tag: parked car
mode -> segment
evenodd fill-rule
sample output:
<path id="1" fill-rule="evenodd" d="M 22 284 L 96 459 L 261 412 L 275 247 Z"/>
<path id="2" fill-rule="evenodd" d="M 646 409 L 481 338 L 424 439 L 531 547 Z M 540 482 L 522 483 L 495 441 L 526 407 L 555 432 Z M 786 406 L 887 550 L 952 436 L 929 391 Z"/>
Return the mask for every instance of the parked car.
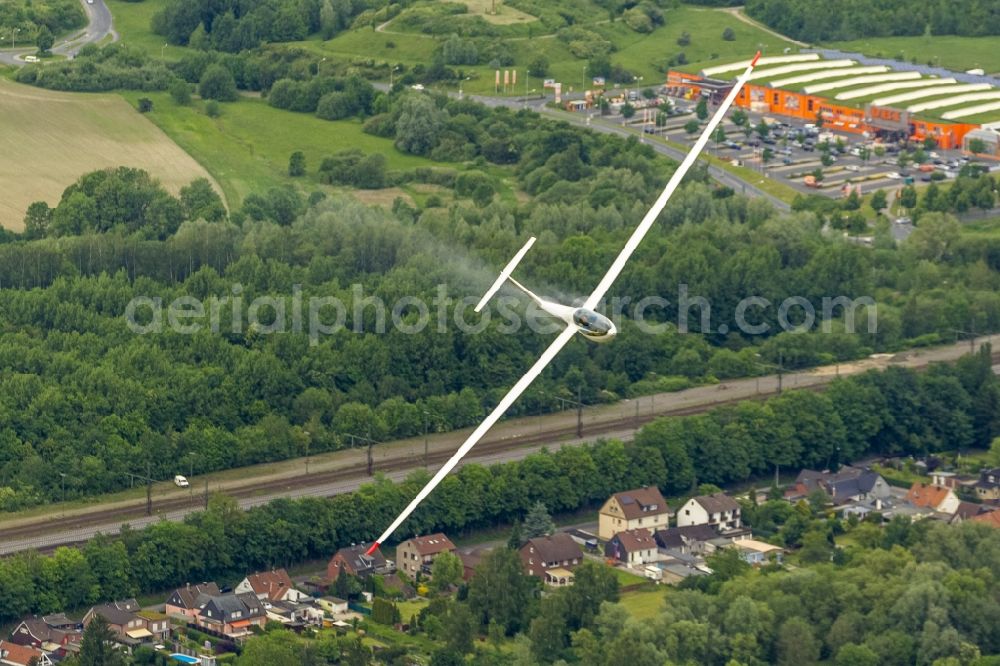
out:
<path id="1" fill-rule="evenodd" d="M 902 178 L 902 176 L 897 172 L 890 172 L 886 174 L 887 178 L 895 180 Z"/>
<path id="2" fill-rule="evenodd" d="M 174 478 L 174 484 L 179 487 L 187 487 L 190 485 L 188 481 L 185 476 L 181 475 L 176 475 Z"/>
<path id="3" fill-rule="evenodd" d="M 859 166 L 853 164 L 849 164 L 844 166 L 844 169 L 850 171 L 857 172 L 861 170 Z"/>

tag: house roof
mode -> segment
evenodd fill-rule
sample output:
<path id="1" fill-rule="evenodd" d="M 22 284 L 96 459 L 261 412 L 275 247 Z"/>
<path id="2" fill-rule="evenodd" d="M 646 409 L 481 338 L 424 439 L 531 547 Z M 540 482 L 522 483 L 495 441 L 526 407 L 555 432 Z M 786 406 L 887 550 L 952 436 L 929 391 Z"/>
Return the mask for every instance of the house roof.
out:
<path id="1" fill-rule="evenodd" d="M 844 504 L 850 501 L 854 497 L 871 492 L 881 478 L 879 474 L 868 469 L 849 466 L 844 466 L 835 473 L 817 471 L 805 469 L 801 470 L 796 480 L 796 489 L 803 495 L 818 489 L 823 491 L 834 500 L 835 504 Z M 786 497 L 797 496 L 786 491 Z"/>
<path id="2" fill-rule="evenodd" d="M 99 605 L 92 607 L 90 613 L 95 615 L 99 614 L 110 624 L 120 626 L 127 626 L 128 622 L 135 619 L 136 613 L 140 608 L 138 602 L 134 599 L 128 599 L 124 600 Z"/>
<path id="3" fill-rule="evenodd" d="M 236 612 L 240 612 L 247 611 L 249 617 L 265 615 L 265 611 L 258 598 L 254 593 L 229 593 L 211 597 L 206 605 L 210 604 L 227 617 L 231 617 Z"/>
<path id="4" fill-rule="evenodd" d="M 669 508 L 658 488 L 651 486 L 617 493 L 612 496 L 619 504 L 626 519 L 631 520 L 650 515 L 669 514 Z"/>
<path id="5" fill-rule="evenodd" d="M 914 506 L 935 509 L 944 501 L 951 491 L 943 486 L 937 486 L 918 482 L 913 484 L 907 494 L 906 500 Z"/>
<path id="6" fill-rule="evenodd" d="M 657 530 L 653 536 L 661 547 L 669 549 L 676 549 L 693 542 L 706 542 L 718 536 L 718 532 L 709 524 L 703 525 L 693 525 Z"/>
<path id="7" fill-rule="evenodd" d="M 736 501 L 724 493 L 719 492 L 709 495 L 696 496 L 691 499 L 698 503 L 709 513 L 720 513 L 730 511 L 739 510 L 740 506 Z"/>
<path id="8" fill-rule="evenodd" d="M 0 640 L 0 658 L 8 663 L 16 664 L 20 666 L 26 666 L 30 663 L 32 659 L 40 660 L 44 653 L 38 649 L 9 642 Z"/>
<path id="9" fill-rule="evenodd" d="M 294 587 L 289 575 L 285 569 L 281 568 L 267 572 L 256 573 L 246 577 L 246 579 L 252 589 L 258 596 L 263 595 L 271 601 L 276 601 L 281 599 L 288 591 Z"/>
<path id="10" fill-rule="evenodd" d="M 181 602 L 183 607 L 187 609 L 194 609 L 204 603 L 204 599 L 200 599 L 203 595 L 207 597 L 217 596 L 221 594 L 221 591 L 216 583 L 212 582 L 209 582 L 196 585 L 189 585 L 175 590 L 175 594 Z"/>
<path id="11" fill-rule="evenodd" d="M 42 618 L 33 617 L 22 620 L 22 623 L 31 635 L 37 640 L 44 642 L 49 639 L 53 630 Z"/>
<path id="12" fill-rule="evenodd" d="M 974 522 L 980 522 L 996 528 L 1000 528 L 1000 510 L 992 510 L 980 514 L 969 519 Z"/>
<path id="13" fill-rule="evenodd" d="M 552 535 L 529 539 L 521 548 L 522 553 L 531 553 L 532 548 L 542 562 L 559 562 L 576 559 L 581 559 L 583 555 L 579 545 L 567 534 L 560 531 Z"/>
<path id="14" fill-rule="evenodd" d="M 333 560 L 342 559 L 355 574 L 362 574 L 371 572 L 386 567 L 387 563 L 381 549 L 377 549 L 370 555 L 366 554 L 370 544 L 364 543 L 348 547 L 342 548 L 335 553 Z"/>
<path id="15" fill-rule="evenodd" d="M 782 549 L 778 546 L 764 542 L 752 539 L 742 539 L 732 542 L 739 548 L 755 552 L 768 553 L 775 551 L 781 551 Z"/>
<path id="16" fill-rule="evenodd" d="M 74 627 L 79 623 L 70 619 L 63 613 L 44 615 L 41 620 L 47 625 L 54 628 L 61 627 Z"/>
<path id="17" fill-rule="evenodd" d="M 457 554 L 461 561 L 465 569 L 474 569 L 488 553 L 487 549 L 477 548 L 467 552 L 459 551 Z"/>
<path id="18" fill-rule="evenodd" d="M 959 503 L 957 510 L 953 513 L 953 517 L 962 520 L 967 520 L 979 514 L 983 509 L 983 505 L 970 502 L 963 501 Z"/>
<path id="19" fill-rule="evenodd" d="M 626 552 L 632 552 L 642 550 L 655 549 L 659 546 L 649 530 L 640 528 L 620 532 L 614 535 L 613 540 L 617 540 L 621 548 Z"/>
<path id="20" fill-rule="evenodd" d="M 430 535 L 413 537 L 405 542 L 411 544 L 414 549 L 422 556 L 436 555 L 442 552 L 449 552 L 457 549 L 447 536 L 442 533 L 436 533 Z"/>

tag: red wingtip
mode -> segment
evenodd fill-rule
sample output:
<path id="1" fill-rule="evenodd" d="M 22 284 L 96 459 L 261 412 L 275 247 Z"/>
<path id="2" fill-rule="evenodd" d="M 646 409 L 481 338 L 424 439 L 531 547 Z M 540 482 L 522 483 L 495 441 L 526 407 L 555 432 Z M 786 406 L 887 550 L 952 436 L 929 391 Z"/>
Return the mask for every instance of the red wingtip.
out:
<path id="1" fill-rule="evenodd" d="M 761 51 L 758 50 L 751 63 L 751 67 L 755 67 L 761 55 Z"/>
<path id="2" fill-rule="evenodd" d="M 379 548 L 380 544 L 378 541 L 375 541 L 369 549 L 367 550 L 366 555 L 369 556 L 373 554 Z"/>

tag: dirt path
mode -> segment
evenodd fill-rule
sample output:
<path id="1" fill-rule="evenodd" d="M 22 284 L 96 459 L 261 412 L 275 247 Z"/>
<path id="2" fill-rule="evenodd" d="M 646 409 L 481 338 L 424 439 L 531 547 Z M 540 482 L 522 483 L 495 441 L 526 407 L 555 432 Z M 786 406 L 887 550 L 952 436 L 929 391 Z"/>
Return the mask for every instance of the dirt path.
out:
<path id="1" fill-rule="evenodd" d="M 750 25 L 765 32 L 783 40 L 790 42 L 800 47 L 809 47 L 810 45 L 781 34 L 765 25 L 747 16 L 743 11 L 743 6 L 736 7 L 722 8 L 722 10 L 730 14 L 745 24 Z"/>

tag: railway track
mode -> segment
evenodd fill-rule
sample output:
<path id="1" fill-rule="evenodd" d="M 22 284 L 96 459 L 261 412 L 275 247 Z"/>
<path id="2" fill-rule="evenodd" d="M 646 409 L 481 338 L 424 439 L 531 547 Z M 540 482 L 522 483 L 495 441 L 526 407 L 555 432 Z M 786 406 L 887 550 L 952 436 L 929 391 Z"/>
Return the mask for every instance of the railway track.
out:
<path id="1" fill-rule="evenodd" d="M 117 508 L 75 516 L 46 518 L 44 522 L 34 523 L 3 529 L 0 537 L 5 541 L 21 540 L 40 534 L 106 524 L 120 520 L 124 522 L 147 515 L 144 504 Z M 249 487 L 227 490 L 224 494 L 237 499 L 276 492 L 293 487 L 326 485 L 367 475 L 367 463 L 352 463 L 337 469 L 262 482 Z M 468 458 L 468 462 L 535 445 L 576 439 L 577 429 L 575 425 L 548 429 L 535 433 L 518 436 L 486 439 L 479 443 Z M 648 413 L 583 425 L 581 433 L 584 440 L 605 434 L 637 429 L 652 420 L 664 416 L 700 413 L 721 405 L 747 399 L 740 397 L 703 405 L 664 410 L 655 414 Z M 373 471 L 383 473 L 412 470 L 423 466 L 423 455 L 416 460 L 405 451 L 399 451 L 390 458 L 379 461 Z M 153 501 L 154 514 L 159 514 L 184 509 L 195 509 L 203 506 L 203 499 L 199 494 L 192 497 L 167 498 Z M 428 465 L 435 465 L 445 462 L 454 451 L 429 451 L 427 458 Z M 767 398 L 770 394 L 761 394 L 761 398 Z"/>
<path id="2" fill-rule="evenodd" d="M 672 407 L 667 404 L 653 411 L 583 423 L 578 437 L 577 424 L 561 425 L 515 435 L 495 435 L 480 442 L 467 459 L 468 464 L 483 460 L 496 460 L 499 454 L 540 445 L 592 440 L 606 434 L 633 431 L 652 420 L 665 416 L 681 416 L 705 412 L 723 405 L 748 400 L 761 400 L 774 396 L 778 391 L 771 389 L 749 395 L 719 396 L 710 402 Z M 39 517 L 37 521 L 0 530 L 0 543 L 27 542 L 33 537 L 112 524 L 121 524 L 146 516 L 145 503 L 139 503 L 76 515 Z M 281 493 L 292 489 L 319 488 L 368 476 L 368 466 L 366 461 L 348 463 L 336 469 L 261 481 L 252 485 L 222 490 L 236 500 Z M 401 447 L 388 449 L 373 466 L 373 471 L 389 474 L 410 471 L 424 466 L 424 455 L 414 456 L 411 451 Z M 193 494 L 189 496 L 163 498 L 153 502 L 154 515 L 163 515 L 197 509 L 203 506 L 203 496 Z M 428 452 L 425 463 L 429 466 L 441 464 L 451 456 L 461 437 L 456 432 L 454 446 Z M 793 386 L 785 389 L 822 391 L 835 375 L 815 377 L 812 384 Z M 917 369 L 926 368 L 930 360 L 908 366 Z M 338 491 L 322 492 L 318 490 L 310 495 L 332 495 Z M 992 355 L 994 364 L 1000 363 L 1000 351 Z M 68 538 L 63 544 L 74 543 L 73 539 Z"/>

